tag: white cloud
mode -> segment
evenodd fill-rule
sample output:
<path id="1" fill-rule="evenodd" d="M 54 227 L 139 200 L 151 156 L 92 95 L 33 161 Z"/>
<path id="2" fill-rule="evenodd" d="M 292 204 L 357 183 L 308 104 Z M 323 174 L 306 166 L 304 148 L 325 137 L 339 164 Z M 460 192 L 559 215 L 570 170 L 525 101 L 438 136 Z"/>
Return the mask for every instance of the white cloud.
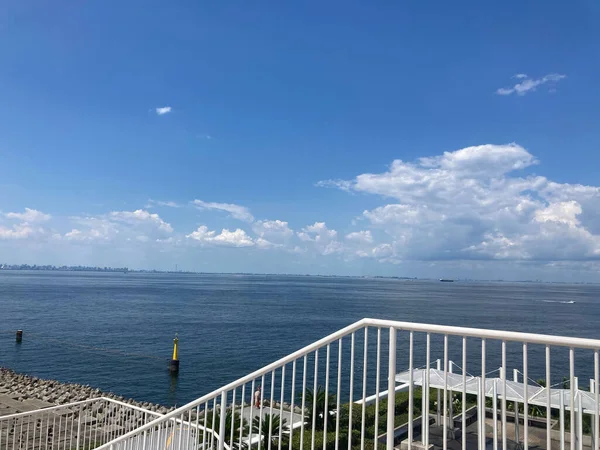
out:
<path id="1" fill-rule="evenodd" d="M 30 237 L 34 235 L 35 231 L 30 225 L 25 223 L 15 225 L 11 228 L 0 226 L 0 239 L 7 239 L 5 240 L 14 239 L 25 239 Z"/>
<path id="2" fill-rule="evenodd" d="M 337 253 L 341 253 L 344 249 L 343 244 L 337 240 L 338 234 L 336 230 L 329 229 L 324 222 L 315 222 L 314 224 L 302 228 L 302 231 L 297 233 L 298 238 L 305 243 L 310 243 L 317 252 L 323 255 L 327 255 Z"/>
<path id="3" fill-rule="evenodd" d="M 360 243 L 369 243 L 367 244 L 373 243 L 373 237 L 370 230 L 362 230 L 364 231 L 353 232 L 346 235 L 346 239 L 353 242 Z"/>
<path id="4" fill-rule="evenodd" d="M 254 218 L 248 209 L 248 208 L 239 205 L 226 203 L 208 202 L 196 199 L 192 203 L 200 209 L 205 210 L 214 210 L 227 212 L 234 218 L 242 221 L 249 222 L 253 222 Z"/>
<path id="5" fill-rule="evenodd" d="M 155 110 L 157 115 L 164 115 L 169 113 L 172 111 L 172 107 L 170 106 L 165 106 L 163 107 L 157 107 Z"/>
<path id="6" fill-rule="evenodd" d="M 518 74 L 513 77 L 522 80 L 513 86 L 508 88 L 500 88 L 495 92 L 499 95 L 510 95 L 515 93 L 521 97 L 531 91 L 535 91 L 540 86 L 548 83 L 552 86 L 551 89 L 555 89 L 552 87 L 559 81 L 567 77 L 565 75 L 553 73 L 544 76 L 538 79 L 529 78 L 526 74 Z"/>
<path id="7" fill-rule="evenodd" d="M 293 230 L 289 228 L 288 222 L 277 220 L 260 220 L 253 223 L 252 228 L 255 234 L 262 238 L 265 238 L 272 241 L 281 242 L 288 241 L 294 234 Z"/>
<path id="8" fill-rule="evenodd" d="M 139 209 L 134 211 L 115 211 L 110 213 L 110 218 L 117 221 L 125 222 L 131 224 L 139 224 L 146 223 L 155 226 L 160 230 L 169 233 L 173 232 L 172 226 L 168 223 L 162 220 L 158 214 L 149 212 L 144 210 Z"/>
<path id="9" fill-rule="evenodd" d="M 392 163 L 388 171 L 376 174 L 366 173 L 343 183 L 342 188 L 352 191 L 378 195 L 395 201 L 363 212 L 362 218 L 374 229 L 381 230 L 388 238 L 357 249 L 359 255 L 401 260 L 503 259 L 547 261 L 560 260 L 580 260 L 600 258 L 600 193 L 599 187 L 555 183 L 541 176 L 515 176 L 514 172 L 527 168 L 537 163 L 536 158 L 517 144 L 503 145 L 481 145 L 418 160 L 414 163 L 397 160 Z M 300 239 L 315 240 L 304 229 Z"/>
<path id="10" fill-rule="evenodd" d="M 170 201 L 164 201 L 149 199 L 146 208 L 150 208 L 156 206 L 175 208 L 179 208 L 183 206 L 183 205 L 176 203 L 178 202 Z"/>
<path id="11" fill-rule="evenodd" d="M 254 241 L 249 237 L 245 231 L 239 228 L 233 231 L 226 229 L 222 229 L 221 233 L 217 235 L 215 231 L 208 230 L 208 226 L 202 225 L 195 231 L 187 235 L 186 237 L 202 243 L 206 243 L 225 246 L 240 247 L 249 247 L 255 245 Z"/>
<path id="12" fill-rule="evenodd" d="M 6 217 L 10 219 L 14 219 L 29 223 L 42 222 L 47 221 L 51 219 L 51 215 L 43 213 L 35 209 L 25 208 L 25 212 L 21 213 L 11 212 L 5 214 Z"/>

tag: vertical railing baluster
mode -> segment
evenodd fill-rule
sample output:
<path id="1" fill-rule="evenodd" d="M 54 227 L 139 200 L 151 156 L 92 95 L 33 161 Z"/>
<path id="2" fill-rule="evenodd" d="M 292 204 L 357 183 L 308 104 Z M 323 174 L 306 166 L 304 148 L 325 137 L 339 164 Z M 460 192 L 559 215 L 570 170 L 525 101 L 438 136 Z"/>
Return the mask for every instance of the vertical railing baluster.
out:
<path id="1" fill-rule="evenodd" d="M 408 416 L 408 450 L 412 450 L 413 434 L 414 408 L 413 406 L 414 402 L 414 392 L 413 355 L 413 345 L 414 335 L 413 331 L 410 331 L 409 336 L 409 393 Z"/>
<path id="2" fill-rule="evenodd" d="M 289 438 L 289 450 L 293 450 L 293 432 L 294 418 L 295 398 L 296 370 L 296 360 L 294 360 L 292 364 L 291 392 L 290 415 Z"/>
<path id="3" fill-rule="evenodd" d="M 207 436 L 207 419 L 209 407 L 209 403 L 210 402 L 206 401 L 204 407 L 203 433 L 202 442 L 202 450 L 206 450 L 206 445 L 208 437 Z M 156 434 L 156 431 L 153 431 L 153 435 Z M 158 434 L 157 436 L 157 445 L 158 443 Z M 159 425 L 159 429 L 160 431 L 160 427 Z"/>
<path id="4" fill-rule="evenodd" d="M 427 333 L 426 338 L 426 363 L 425 386 L 425 393 L 426 398 L 425 405 L 426 405 L 425 414 L 426 419 L 425 422 L 425 449 L 429 449 L 429 431 L 430 427 L 429 422 L 429 416 L 430 394 L 430 360 L 431 356 L 430 352 L 431 344 L 431 337 L 430 333 Z"/>
<path id="5" fill-rule="evenodd" d="M 502 341 L 502 373 L 501 375 L 503 387 L 502 392 L 502 401 L 501 405 L 502 413 L 502 444 L 503 450 L 507 450 L 507 428 L 506 423 L 507 419 L 506 415 L 507 407 L 506 399 L 507 395 L 507 375 L 506 352 L 506 341 Z"/>
<path id="6" fill-rule="evenodd" d="M 550 361 L 551 353 L 551 349 L 549 345 L 546 345 L 546 391 L 546 400 L 547 404 L 546 411 L 546 430 L 547 436 L 546 441 L 547 449 L 551 449 L 551 385 L 551 366 Z"/>
<path id="7" fill-rule="evenodd" d="M 340 428 L 341 400 L 341 391 L 342 369 L 342 346 L 343 338 L 338 339 L 338 346 L 337 377 L 337 387 L 336 410 L 336 431 L 335 450 L 339 450 L 339 432 Z"/>
<path id="8" fill-rule="evenodd" d="M 363 363 L 362 398 L 361 430 L 361 450 L 364 450 L 365 433 L 366 411 L 366 402 L 367 370 L 368 343 L 368 329 L 367 325 L 364 329 L 364 340 Z"/>
<path id="9" fill-rule="evenodd" d="M 462 338 L 462 393 L 461 404 L 462 412 L 461 425 L 461 446 L 462 450 L 466 450 L 466 390 L 467 358 L 467 339 L 465 335 Z"/>
<path id="10" fill-rule="evenodd" d="M 529 403 L 528 392 L 529 394 L 528 385 L 528 356 L 527 345 L 526 341 L 523 345 L 523 364 L 524 402 L 524 433 L 523 437 L 524 441 L 524 450 L 528 450 L 528 444 L 529 432 L 528 428 L 529 424 L 528 411 Z"/>
<path id="11" fill-rule="evenodd" d="M 279 426 L 278 446 L 278 450 L 281 450 L 281 446 L 283 427 L 284 426 L 283 407 L 285 387 L 285 371 L 286 365 L 282 366 L 281 377 L 282 377 L 281 382 L 280 404 L 279 419 L 280 419 Z M 291 420 L 291 415 L 290 418 Z M 290 425 L 291 427 L 291 422 Z"/>
<path id="12" fill-rule="evenodd" d="M 600 362 L 598 359 L 598 350 L 594 350 L 594 400 L 595 404 L 594 413 L 594 450 L 598 450 L 600 447 L 600 424 L 599 420 L 600 412 L 600 406 L 598 405 L 600 402 L 600 394 L 597 393 L 600 391 Z"/>
<path id="13" fill-rule="evenodd" d="M 245 398 L 245 394 L 246 382 L 242 386 L 240 406 L 239 420 L 240 420 L 239 430 L 238 443 L 238 449 L 241 450 L 242 448 L 242 443 L 244 427 L 244 417 L 243 412 L 244 414 Z M 251 422 L 252 418 L 251 416 L 249 421 Z M 252 424 L 250 423 L 251 428 Z"/>
<path id="14" fill-rule="evenodd" d="M 220 418 L 219 429 L 219 435 L 218 450 L 223 450 L 225 442 L 226 436 L 226 427 L 225 429 L 226 421 L 227 394 L 225 390 L 221 392 Z"/>
<path id="15" fill-rule="evenodd" d="M 394 327 L 390 327 L 389 336 L 389 347 L 388 370 L 388 387 L 387 410 L 386 441 L 386 446 L 387 450 L 392 450 L 394 447 L 395 412 L 395 386 L 396 364 L 396 330 Z"/>
<path id="16" fill-rule="evenodd" d="M 250 405 L 249 426 L 248 448 L 251 449 L 252 447 L 253 430 L 254 422 L 254 416 L 255 398 L 254 400 L 255 392 L 255 385 L 256 379 L 253 379 L 251 385 Z"/>
<path id="17" fill-rule="evenodd" d="M 258 449 L 260 450 L 262 448 L 263 444 L 262 424 L 263 420 L 263 413 L 264 393 L 265 379 L 265 375 L 262 375 L 261 379 L 260 392 L 259 418 L 259 427 L 258 438 L 259 440 L 258 445 Z"/>
<path id="18" fill-rule="evenodd" d="M 493 382 L 493 391 L 492 396 L 493 408 L 493 450 L 498 450 L 498 438 L 497 403 L 497 384 L 495 379 Z"/>
<path id="19" fill-rule="evenodd" d="M 328 344 L 326 348 L 326 364 L 325 387 L 325 397 L 324 410 L 323 415 L 324 413 L 323 442 L 323 450 L 326 450 L 327 444 L 328 415 L 329 414 L 328 409 L 329 384 L 329 380 L 330 350 L 330 344 Z"/>
<path id="20" fill-rule="evenodd" d="M 378 449 L 379 423 L 379 406 L 380 384 L 380 375 L 381 353 L 381 328 L 377 327 L 377 341 L 376 364 L 376 380 L 375 389 L 376 393 L 375 402 L 375 413 L 374 426 L 375 430 L 374 437 L 374 450 Z"/>
<path id="21" fill-rule="evenodd" d="M 212 450 L 214 447 L 215 431 L 217 410 L 217 397 L 215 396 L 213 400 L 212 422 L 211 423 L 211 431 L 210 446 Z M 167 423 L 167 427 L 168 429 L 168 425 Z"/>
<path id="22" fill-rule="evenodd" d="M 303 378 L 302 397 L 301 401 L 302 417 L 301 427 L 300 442 L 300 449 L 303 450 L 304 432 L 305 417 L 306 412 L 305 405 L 306 387 L 307 383 L 307 355 L 304 355 L 303 368 Z"/>
<path id="23" fill-rule="evenodd" d="M 273 437 L 272 433 L 273 417 L 273 407 L 274 397 L 275 379 L 275 375 L 276 369 L 274 369 L 271 374 L 271 388 L 270 392 L 269 413 L 269 418 L 268 441 L 268 450 L 271 450 Z M 281 421 L 280 424 L 281 426 Z"/>
<path id="24" fill-rule="evenodd" d="M 232 450 L 233 450 L 234 431 L 235 429 L 235 412 L 236 392 L 236 388 L 234 388 L 233 391 L 232 396 L 231 415 L 230 436 L 230 446 Z"/>
<path id="25" fill-rule="evenodd" d="M 560 450 L 565 450 L 565 413 L 564 415 L 565 409 L 565 399 L 564 392 L 560 391 L 559 415 L 560 429 Z"/>
<path id="26" fill-rule="evenodd" d="M 569 351 L 570 369 L 570 435 L 571 433 L 570 446 L 571 450 L 575 450 L 575 437 L 576 433 L 575 424 L 575 401 L 574 368 L 574 349 L 572 346 Z"/>
<path id="27" fill-rule="evenodd" d="M 315 446 L 315 439 L 317 407 L 318 373 L 318 356 L 319 350 L 317 349 L 314 353 L 314 362 L 315 366 L 314 369 L 313 392 L 312 418 L 311 448 L 311 450 L 314 450 Z"/>
<path id="28" fill-rule="evenodd" d="M 447 412 L 447 408 L 448 376 L 448 336 L 446 333 L 444 336 L 444 356 L 443 365 L 444 377 L 443 400 L 443 450 L 447 450 L 448 427 Z"/>
<path id="29" fill-rule="evenodd" d="M 578 391 L 577 396 L 577 403 L 578 413 L 577 428 L 578 444 L 577 446 L 578 450 L 583 450 L 583 421 L 582 402 L 582 398 L 581 391 Z"/>
<path id="30" fill-rule="evenodd" d="M 481 449 L 485 449 L 486 433 L 485 423 L 486 413 L 486 347 L 486 340 L 482 338 L 481 345 L 481 367 L 482 367 L 480 399 L 481 411 L 480 415 L 481 419 L 479 426 L 479 436 L 481 444 Z"/>
<path id="31" fill-rule="evenodd" d="M 351 337 L 351 353 L 350 370 L 349 401 L 348 405 L 349 411 L 348 439 L 348 450 L 352 450 L 352 422 L 353 400 L 353 393 L 354 385 L 353 387 L 354 373 L 354 356 L 355 338 L 355 334 L 356 333 L 352 332 Z"/>

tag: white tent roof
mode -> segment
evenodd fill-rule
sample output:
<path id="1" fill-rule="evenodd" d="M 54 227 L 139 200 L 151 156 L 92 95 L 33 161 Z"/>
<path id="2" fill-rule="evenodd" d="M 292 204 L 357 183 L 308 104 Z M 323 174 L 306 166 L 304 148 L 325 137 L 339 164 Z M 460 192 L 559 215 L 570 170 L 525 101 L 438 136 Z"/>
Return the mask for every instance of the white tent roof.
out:
<path id="1" fill-rule="evenodd" d="M 528 404 L 547 407 L 547 388 L 528 384 L 527 389 Z M 525 384 L 506 379 L 506 400 L 524 403 L 525 399 Z M 577 408 L 580 396 L 583 413 L 595 414 L 596 403 L 594 394 L 587 391 L 577 390 L 575 394 L 575 407 Z M 571 404 L 570 389 L 556 389 L 550 388 L 551 408 L 560 409 L 560 397 L 563 397 L 565 409 L 570 409 Z M 495 383 L 498 398 L 504 397 L 504 381 L 500 378 L 485 378 L 485 397 L 492 397 Z M 444 389 L 444 371 L 430 368 L 429 377 L 429 388 Z M 463 392 L 463 375 L 447 372 L 447 390 Z M 480 377 L 466 376 L 466 393 L 471 394 L 479 394 Z M 413 384 L 422 386 L 427 373 L 426 369 L 414 369 L 413 374 Z M 409 383 L 409 370 L 396 375 L 396 382 L 403 383 Z"/>

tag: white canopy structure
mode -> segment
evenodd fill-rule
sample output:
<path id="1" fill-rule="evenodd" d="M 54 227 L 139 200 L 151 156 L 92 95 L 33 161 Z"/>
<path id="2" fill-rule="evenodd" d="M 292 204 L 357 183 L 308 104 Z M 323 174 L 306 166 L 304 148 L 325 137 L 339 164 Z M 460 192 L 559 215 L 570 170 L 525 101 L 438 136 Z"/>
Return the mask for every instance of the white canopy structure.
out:
<path id="1" fill-rule="evenodd" d="M 581 404 L 583 414 L 595 414 L 596 410 L 595 393 L 575 389 L 574 396 L 574 406 L 577 411 Z M 571 389 L 560 389 L 550 388 L 550 408 L 571 410 Z M 547 394 L 548 388 L 535 385 L 527 384 L 527 404 L 546 408 L 548 399 Z M 525 383 L 514 381 L 506 379 L 506 400 L 525 404 Z M 494 397 L 494 386 L 495 384 L 497 398 L 505 397 L 503 378 L 485 378 L 485 397 Z M 444 389 L 445 382 L 444 378 L 445 374 L 443 370 L 435 369 L 429 369 L 429 388 Z M 447 372 L 447 390 L 463 392 L 463 374 Z M 480 389 L 481 377 L 466 376 L 466 393 L 480 395 Z M 414 369 L 413 374 L 413 385 L 422 386 L 426 383 L 427 369 Z M 396 382 L 406 384 L 410 382 L 410 372 L 406 371 L 396 375 Z"/>

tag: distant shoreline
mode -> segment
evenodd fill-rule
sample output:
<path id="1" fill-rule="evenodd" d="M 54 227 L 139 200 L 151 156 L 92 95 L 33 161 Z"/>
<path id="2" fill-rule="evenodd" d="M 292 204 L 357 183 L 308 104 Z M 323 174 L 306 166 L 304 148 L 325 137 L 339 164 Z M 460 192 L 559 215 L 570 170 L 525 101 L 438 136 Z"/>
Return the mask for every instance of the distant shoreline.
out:
<path id="1" fill-rule="evenodd" d="M 86 266 L 64 266 L 16 264 L 0 264 L 0 272 L 19 271 L 64 272 L 120 273 L 163 274 L 206 275 L 259 276 L 283 276 L 306 277 L 329 278 L 370 279 L 398 280 L 407 281 L 424 281 L 439 282 L 440 278 L 424 278 L 400 276 L 368 275 L 352 275 L 289 273 L 263 273 L 241 272 L 204 272 L 176 270 L 138 269 Z M 454 282 L 461 283 L 479 282 L 504 283 L 559 284 L 588 285 L 596 285 L 600 282 L 580 281 L 560 281 L 526 280 L 482 279 L 452 278 Z"/>

